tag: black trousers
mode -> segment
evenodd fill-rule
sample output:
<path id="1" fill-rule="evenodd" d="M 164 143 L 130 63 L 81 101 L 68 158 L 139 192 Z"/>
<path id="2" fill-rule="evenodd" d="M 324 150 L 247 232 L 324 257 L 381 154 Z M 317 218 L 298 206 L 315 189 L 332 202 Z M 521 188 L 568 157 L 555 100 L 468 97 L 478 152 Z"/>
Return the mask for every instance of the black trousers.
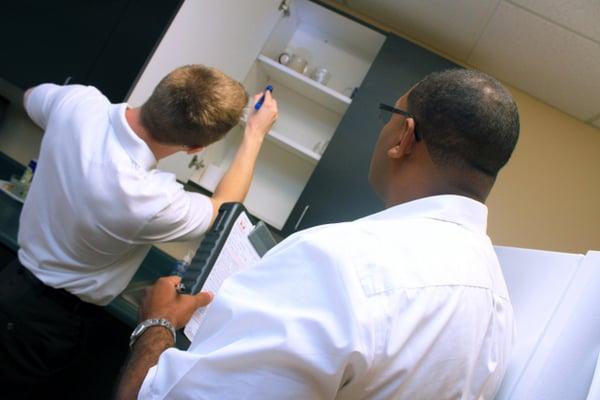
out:
<path id="1" fill-rule="evenodd" d="M 58 290 L 45 285 L 19 263 L 18 258 L 0 271 L 0 391 L 2 399 L 25 399 L 57 395 L 62 398 L 81 398 L 81 387 L 89 384 L 92 386 L 97 377 L 99 367 L 90 352 L 98 351 L 102 358 L 102 345 L 111 340 L 111 327 L 107 325 L 108 316 L 102 307 L 84 302 L 77 297 L 63 290 Z M 124 359 L 126 352 L 126 332 L 120 332 L 123 347 L 118 351 Z M 115 371 L 108 373 L 117 377 L 120 360 L 116 360 Z M 76 378 L 84 376 L 81 371 L 90 371 L 85 378 Z M 86 397 L 102 398 L 103 395 Z"/>

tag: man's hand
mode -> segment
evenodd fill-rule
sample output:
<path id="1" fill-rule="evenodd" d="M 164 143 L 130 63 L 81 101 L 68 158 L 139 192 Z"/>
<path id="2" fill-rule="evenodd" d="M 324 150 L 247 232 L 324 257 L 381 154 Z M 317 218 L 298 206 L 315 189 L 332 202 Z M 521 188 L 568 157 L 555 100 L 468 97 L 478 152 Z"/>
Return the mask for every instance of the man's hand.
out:
<path id="1" fill-rule="evenodd" d="M 168 320 L 178 329 L 184 326 L 189 320 L 196 309 L 209 304 L 214 296 L 208 292 L 201 292 L 196 295 L 184 295 L 177 293 L 176 286 L 182 278 L 175 276 L 171 276 L 159 279 L 152 287 L 148 289 L 140 306 L 139 317 L 141 321 L 151 318 L 164 318 Z M 122 374 L 115 396 L 119 400 L 128 400 L 137 398 L 142 383 L 149 369 L 157 363 L 161 353 L 173 345 L 171 334 L 163 329 L 148 329 L 137 341 Z"/>
<path id="2" fill-rule="evenodd" d="M 278 115 L 277 104 L 268 89 L 265 93 L 265 98 L 261 108 L 257 111 L 252 108 L 247 120 L 243 140 L 229 168 L 216 188 L 211 199 L 213 206 L 213 214 L 211 224 L 217 216 L 219 207 L 226 202 L 243 202 L 249 189 L 253 174 L 257 158 L 265 136 L 269 132 L 276 120 Z M 255 94 L 253 106 L 264 93 Z"/>
<path id="3" fill-rule="evenodd" d="M 277 102 L 272 96 L 270 91 L 266 90 L 264 93 L 265 97 L 264 101 L 260 109 L 257 111 L 252 107 L 246 123 L 245 137 L 261 141 L 270 130 L 277 119 L 278 113 Z M 262 92 L 255 95 L 253 99 L 253 105 L 255 105 L 263 94 Z"/>
<path id="4" fill-rule="evenodd" d="M 180 329 L 187 324 L 195 310 L 201 307 L 208 305 L 213 299 L 213 294 L 209 292 L 201 292 L 195 295 L 185 295 L 177 293 L 176 288 L 177 284 L 181 281 L 181 278 L 176 276 L 162 277 L 150 288 L 147 289 L 139 309 L 139 320 L 142 321 L 152 318 L 164 318 L 170 321 L 176 329 Z"/>

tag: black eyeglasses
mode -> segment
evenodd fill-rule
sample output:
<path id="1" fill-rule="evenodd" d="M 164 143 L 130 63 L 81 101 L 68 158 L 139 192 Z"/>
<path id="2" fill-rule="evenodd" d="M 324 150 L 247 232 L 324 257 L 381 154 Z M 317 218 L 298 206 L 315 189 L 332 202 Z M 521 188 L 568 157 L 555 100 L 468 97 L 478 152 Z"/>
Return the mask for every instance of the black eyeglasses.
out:
<path id="1" fill-rule="evenodd" d="M 401 115 L 408 118 L 412 118 L 415 122 L 415 127 L 414 132 L 416 141 L 420 141 L 422 137 L 417 131 L 416 126 L 416 119 L 413 114 L 403 110 L 381 103 L 379 105 L 380 115 L 379 113 L 380 120 L 387 123 L 389 121 L 389 117 L 388 113 L 393 113 Z"/>

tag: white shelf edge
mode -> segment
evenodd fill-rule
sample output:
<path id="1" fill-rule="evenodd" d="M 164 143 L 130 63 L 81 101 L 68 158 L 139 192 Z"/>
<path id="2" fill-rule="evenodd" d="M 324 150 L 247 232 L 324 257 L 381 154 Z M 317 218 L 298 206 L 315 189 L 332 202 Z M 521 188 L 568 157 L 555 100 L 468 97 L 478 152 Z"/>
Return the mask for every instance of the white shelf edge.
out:
<path id="1" fill-rule="evenodd" d="M 341 103 L 346 107 L 352 103 L 352 99 L 324 85 L 319 83 L 308 77 L 291 69 L 264 55 L 260 54 L 258 57 L 258 61 L 278 71 L 286 76 L 289 76 L 290 81 L 296 81 L 308 86 L 332 98 Z"/>
<path id="2" fill-rule="evenodd" d="M 301 145 L 289 138 L 282 134 L 275 131 L 276 130 L 272 130 L 267 134 L 266 139 L 271 142 L 278 145 L 286 150 L 290 151 L 295 154 L 308 161 L 315 164 L 321 159 L 321 154 L 318 153 Z M 240 121 L 241 126 L 245 126 L 246 120 L 243 117 Z"/>
<path id="3" fill-rule="evenodd" d="M 313 163 L 317 163 L 320 159 L 321 155 L 305 147 L 300 145 L 292 140 L 281 134 L 273 130 L 268 133 L 267 138 L 270 141 L 283 147 L 288 150 L 290 150 L 296 154 L 309 161 Z"/>

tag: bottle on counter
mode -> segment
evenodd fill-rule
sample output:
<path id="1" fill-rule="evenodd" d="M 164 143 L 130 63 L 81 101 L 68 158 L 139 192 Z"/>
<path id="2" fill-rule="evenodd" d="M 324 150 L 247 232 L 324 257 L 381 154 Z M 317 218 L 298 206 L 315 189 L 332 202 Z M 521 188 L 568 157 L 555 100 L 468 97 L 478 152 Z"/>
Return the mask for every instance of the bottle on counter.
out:
<path id="1" fill-rule="evenodd" d="M 29 163 L 20 180 L 21 183 L 25 185 L 29 185 L 31 182 L 37 166 L 37 161 L 32 159 Z"/>
<path id="2" fill-rule="evenodd" d="M 11 177 L 12 188 L 11 191 L 13 194 L 23 200 L 26 198 L 35 170 L 37 166 L 37 160 L 32 159 L 23 173 L 20 178 L 15 176 Z"/>

